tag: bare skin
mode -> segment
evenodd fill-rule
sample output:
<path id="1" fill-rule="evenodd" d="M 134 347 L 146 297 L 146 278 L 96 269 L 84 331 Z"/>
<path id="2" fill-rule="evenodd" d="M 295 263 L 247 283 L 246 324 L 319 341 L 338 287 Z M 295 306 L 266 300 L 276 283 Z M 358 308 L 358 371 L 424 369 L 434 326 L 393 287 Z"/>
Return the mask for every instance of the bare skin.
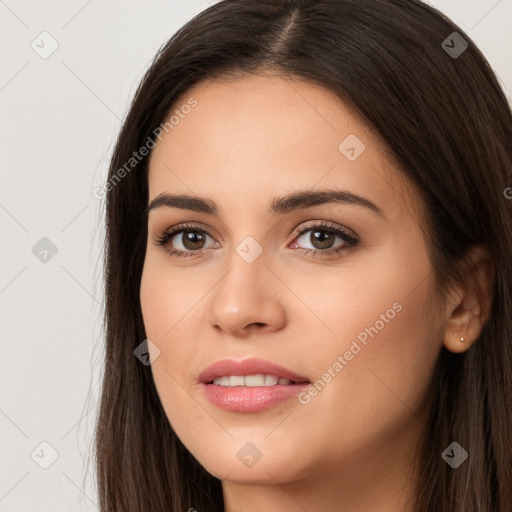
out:
<path id="1" fill-rule="evenodd" d="M 174 109 L 195 97 L 197 105 L 157 144 L 150 158 L 149 201 L 163 192 L 198 196 L 217 203 L 219 215 L 164 206 L 150 210 L 148 225 L 148 240 L 140 293 L 146 335 L 161 351 L 151 365 L 155 383 L 170 424 L 187 448 L 210 473 L 222 481 L 227 512 L 280 511 L 411 512 L 416 466 L 413 456 L 426 421 L 435 361 L 443 344 L 455 353 L 468 349 L 479 334 L 487 318 L 488 304 L 463 285 L 440 305 L 434 302 L 434 277 L 420 224 L 426 210 L 418 193 L 387 156 L 385 147 L 338 97 L 320 87 L 302 81 L 252 75 L 232 81 L 202 83 L 185 93 Z M 331 369 L 329 383 L 308 400 L 289 399 L 263 411 L 246 413 L 222 410 L 207 399 L 197 378 L 208 365 L 222 358 L 243 359 L 256 356 L 279 364 L 315 382 Z M 382 215 L 363 205 L 331 202 L 276 215 L 266 213 L 272 199 L 296 192 L 342 189 L 366 198 L 382 210 Z M 187 245 L 182 231 L 161 247 L 154 243 L 165 230 L 185 222 L 207 232 L 193 245 Z M 358 238 L 353 248 L 339 235 L 332 235 L 331 247 L 311 237 L 322 220 Z M 366 147 L 352 162 L 348 159 L 339 144 L 353 133 Z M 247 237 L 253 237 L 263 252 L 249 264 L 236 250 Z M 252 468 L 241 462 L 236 453 L 250 441 L 262 455 Z M 358 341 L 371 325 L 379 332 L 364 343 Z M 194 254 L 190 257 L 169 256 L 168 249 Z M 355 339 L 361 350 L 345 357 Z M 484 267 L 487 255 L 476 251 L 475 258 Z M 343 359 L 342 370 L 332 370 L 340 354 Z M 326 252 L 345 246 L 339 254 Z M 484 289 L 485 280 L 474 279 Z M 302 236 L 296 231 L 311 228 Z"/>

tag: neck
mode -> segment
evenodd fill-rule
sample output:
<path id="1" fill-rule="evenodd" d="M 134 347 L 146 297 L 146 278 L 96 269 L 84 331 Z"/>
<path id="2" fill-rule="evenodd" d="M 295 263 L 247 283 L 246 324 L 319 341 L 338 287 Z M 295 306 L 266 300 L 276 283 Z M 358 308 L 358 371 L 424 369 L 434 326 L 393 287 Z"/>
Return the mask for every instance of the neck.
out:
<path id="1" fill-rule="evenodd" d="M 236 482 L 233 473 L 229 474 L 232 479 L 222 481 L 225 506 L 225 512 L 258 512 L 262 510 L 269 512 L 323 512 L 327 510 L 335 510 L 341 512 L 414 512 L 414 499 L 418 466 L 415 457 L 422 424 L 418 421 L 415 428 L 411 428 L 404 439 L 404 432 L 391 438 L 374 443 L 340 461 L 339 455 L 331 460 L 320 460 L 316 467 L 304 469 L 302 478 L 283 478 L 279 473 L 269 468 L 264 472 L 268 477 L 264 483 Z"/>

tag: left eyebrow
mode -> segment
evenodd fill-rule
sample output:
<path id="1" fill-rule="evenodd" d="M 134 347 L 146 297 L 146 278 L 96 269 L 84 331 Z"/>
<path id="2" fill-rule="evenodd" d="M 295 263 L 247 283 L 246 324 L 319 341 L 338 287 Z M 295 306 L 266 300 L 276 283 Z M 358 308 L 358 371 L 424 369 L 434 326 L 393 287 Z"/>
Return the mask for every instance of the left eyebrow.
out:
<path id="1" fill-rule="evenodd" d="M 307 190 L 292 193 L 282 197 L 277 197 L 272 200 L 267 213 L 274 216 L 288 213 L 292 211 L 310 208 L 319 205 L 332 203 L 357 205 L 369 209 L 380 216 L 386 218 L 386 216 L 381 208 L 368 199 L 346 190 L 329 190 L 313 191 Z M 146 210 L 147 215 L 151 211 L 158 208 L 165 207 L 175 208 L 193 211 L 218 216 L 219 210 L 215 202 L 209 199 L 185 194 L 170 194 L 164 192 L 155 197 L 149 204 Z"/>

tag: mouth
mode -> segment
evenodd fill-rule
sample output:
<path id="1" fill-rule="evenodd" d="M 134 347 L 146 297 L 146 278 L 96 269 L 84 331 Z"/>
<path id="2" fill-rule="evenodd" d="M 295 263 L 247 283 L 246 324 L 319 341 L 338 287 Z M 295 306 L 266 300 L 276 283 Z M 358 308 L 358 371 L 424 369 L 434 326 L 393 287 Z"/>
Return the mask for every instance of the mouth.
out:
<path id="1" fill-rule="evenodd" d="M 228 387 L 245 386 L 250 387 L 265 386 L 288 385 L 310 383 L 309 379 L 273 362 L 256 358 L 250 358 L 242 360 L 224 359 L 216 362 L 204 370 L 199 376 L 199 381 L 204 384 L 211 384 Z"/>
<path id="2" fill-rule="evenodd" d="M 267 387 L 281 385 L 292 385 L 310 382 L 306 380 L 300 382 L 276 375 L 268 374 L 263 374 L 244 375 L 228 375 L 216 377 L 205 384 L 212 384 L 225 387 L 235 387 L 239 386 L 252 387 L 264 386 Z"/>
<path id="3" fill-rule="evenodd" d="M 200 374 L 199 379 L 207 398 L 215 405 L 225 410 L 233 412 L 254 412 L 269 408 L 292 397 L 296 397 L 305 387 L 311 383 L 309 379 L 274 363 L 260 359 L 253 358 L 240 361 L 226 359 L 216 362 Z"/>

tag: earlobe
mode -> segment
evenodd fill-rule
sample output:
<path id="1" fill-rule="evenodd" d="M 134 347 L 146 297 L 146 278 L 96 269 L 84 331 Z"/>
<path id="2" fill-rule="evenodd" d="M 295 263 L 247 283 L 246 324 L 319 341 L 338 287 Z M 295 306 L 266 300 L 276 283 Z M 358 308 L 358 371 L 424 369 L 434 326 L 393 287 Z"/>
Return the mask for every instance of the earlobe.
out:
<path id="1" fill-rule="evenodd" d="M 480 321 L 481 316 L 479 306 L 475 309 L 465 309 L 462 303 L 453 312 L 451 317 L 448 322 L 443 341 L 443 343 L 447 350 L 454 353 L 460 353 L 469 349 L 479 336 L 483 325 Z"/>
<path id="2" fill-rule="evenodd" d="M 443 344 L 448 351 L 455 353 L 460 353 L 464 352 L 470 348 L 476 340 L 480 332 L 474 337 L 469 337 L 468 332 L 472 330 L 469 329 L 461 329 L 461 331 L 446 332 L 443 340 Z M 458 337 L 459 332 L 463 332 L 467 335 Z"/>

